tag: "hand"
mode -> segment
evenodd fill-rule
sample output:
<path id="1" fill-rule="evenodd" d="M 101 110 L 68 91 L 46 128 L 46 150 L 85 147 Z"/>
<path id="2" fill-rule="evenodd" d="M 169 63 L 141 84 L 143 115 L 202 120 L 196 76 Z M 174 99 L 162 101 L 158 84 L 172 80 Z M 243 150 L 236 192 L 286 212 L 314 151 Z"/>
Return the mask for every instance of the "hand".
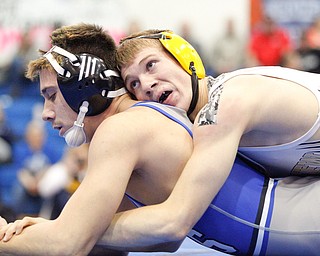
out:
<path id="1" fill-rule="evenodd" d="M 15 222 L 7 224 L 6 220 L 0 217 L 0 241 L 2 240 L 5 242 L 9 241 L 13 236 L 14 235 L 20 235 L 24 228 L 25 228 L 29 226 L 47 221 L 46 219 L 38 217 L 25 217 L 21 220 L 16 220 Z"/>

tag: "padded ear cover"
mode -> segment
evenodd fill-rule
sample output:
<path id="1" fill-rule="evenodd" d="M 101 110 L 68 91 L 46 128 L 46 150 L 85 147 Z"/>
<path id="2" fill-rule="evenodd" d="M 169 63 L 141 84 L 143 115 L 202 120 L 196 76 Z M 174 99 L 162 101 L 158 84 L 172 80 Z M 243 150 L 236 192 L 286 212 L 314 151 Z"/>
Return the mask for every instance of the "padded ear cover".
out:
<path id="1" fill-rule="evenodd" d="M 78 113 L 80 107 L 84 101 L 88 101 L 89 105 L 88 116 L 98 115 L 108 108 L 112 101 L 112 98 L 107 98 L 107 93 L 114 90 L 116 85 L 122 84 L 122 80 L 118 77 L 114 76 L 103 76 L 103 71 L 105 71 L 106 67 L 104 63 L 101 59 L 89 54 L 81 54 L 76 56 L 78 57 L 81 65 L 75 65 L 66 57 L 61 64 L 63 68 L 71 73 L 71 77 L 63 77 L 58 75 L 58 85 L 67 103 L 74 111 Z"/>
<path id="2" fill-rule="evenodd" d="M 205 78 L 205 69 L 202 61 L 199 55 L 192 45 L 180 36 L 175 34 L 171 32 L 160 32 L 163 36 L 159 38 L 159 39 L 162 44 L 176 59 L 185 70 L 192 76 L 192 72 L 190 69 L 190 63 L 193 62 L 196 72 L 198 78 Z"/>

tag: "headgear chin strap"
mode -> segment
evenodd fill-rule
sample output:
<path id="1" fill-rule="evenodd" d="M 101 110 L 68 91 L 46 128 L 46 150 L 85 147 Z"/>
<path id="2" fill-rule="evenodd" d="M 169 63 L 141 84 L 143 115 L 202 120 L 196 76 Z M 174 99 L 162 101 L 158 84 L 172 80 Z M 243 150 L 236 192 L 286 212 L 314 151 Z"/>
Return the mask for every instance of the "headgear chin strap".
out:
<path id="1" fill-rule="evenodd" d="M 77 55 L 71 53 L 57 46 L 53 46 L 44 56 L 49 62 L 57 73 L 57 82 L 63 96 L 68 104 L 78 115 L 77 119 L 74 123 L 73 127 L 66 131 L 64 135 L 67 144 L 71 147 L 76 147 L 86 142 L 86 136 L 83 127 L 84 126 L 83 121 L 86 115 L 91 116 L 98 115 L 108 108 L 111 103 L 113 98 L 123 95 L 127 92 L 124 87 L 123 82 L 118 73 L 112 70 L 107 70 L 103 60 L 93 55 L 87 54 L 85 53 Z M 64 57 L 63 61 L 60 65 L 51 52 L 54 52 Z M 120 85 L 122 88 L 115 90 Z"/>
<path id="2" fill-rule="evenodd" d="M 81 145 L 86 142 L 86 136 L 83 128 L 84 126 L 83 120 L 88 110 L 88 102 L 84 101 L 81 107 L 76 121 L 75 121 L 73 126 L 65 132 L 64 137 L 66 142 L 68 146 L 73 147 L 77 147 Z"/>
<path id="3" fill-rule="evenodd" d="M 191 77 L 192 89 L 192 99 L 188 110 L 187 113 L 188 116 L 193 112 L 197 104 L 199 96 L 199 89 L 198 78 L 197 76 L 195 67 L 193 62 L 190 62 L 190 69 L 192 73 Z"/>

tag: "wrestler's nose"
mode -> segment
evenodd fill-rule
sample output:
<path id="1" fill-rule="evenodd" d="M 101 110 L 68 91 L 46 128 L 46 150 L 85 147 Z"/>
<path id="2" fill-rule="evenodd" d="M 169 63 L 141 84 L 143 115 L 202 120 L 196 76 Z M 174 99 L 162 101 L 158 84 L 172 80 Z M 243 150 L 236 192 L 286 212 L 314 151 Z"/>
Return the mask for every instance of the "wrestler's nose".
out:
<path id="1" fill-rule="evenodd" d="M 143 93 L 147 98 L 149 100 L 154 100 L 152 98 L 154 94 L 154 90 L 158 83 L 157 82 L 154 78 L 151 77 L 146 75 L 142 75 L 140 78 L 141 88 L 143 92 Z"/>
<path id="2" fill-rule="evenodd" d="M 55 116 L 55 113 L 52 107 L 52 105 L 51 107 L 49 102 L 45 101 L 42 113 L 42 119 L 45 121 L 49 121 L 49 122 L 53 120 L 54 120 Z"/>

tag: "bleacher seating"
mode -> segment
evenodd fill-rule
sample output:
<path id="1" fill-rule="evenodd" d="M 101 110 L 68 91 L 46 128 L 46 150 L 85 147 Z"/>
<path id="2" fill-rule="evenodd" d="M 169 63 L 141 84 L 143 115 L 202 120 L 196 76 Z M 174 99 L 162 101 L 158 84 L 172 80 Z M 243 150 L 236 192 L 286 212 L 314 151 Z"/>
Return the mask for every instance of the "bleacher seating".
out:
<path id="1" fill-rule="evenodd" d="M 27 147 L 24 138 L 25 129 L 28 122 L 31 120 L 33 107 L 37 104 L 42 103 L 42 99 L 39 95 L 37 86 L 33 87 L 29 85 L 18 98 L 12 98 L 8 96 L 9 90 L 6 86 L 0 86 L 0 99 L 5 98 L 5 106 L 4 110 L 6 115 L 7 122 L 12 128 L 16 138 L 13 147 L 13 159 L 12 163 L 0 165 L 0 201 L 8 205 L 11 205 L 11 197 L 12 187 L 16 179 L 16 175 L 22 163 L 21 159 L 23 159 L 27 151 Z M 57 131 L 53 130 L 50 124 L 46 124 L 47 136 L 46 142 L 44 148 L 45 151 L 48 155 L 53 163 L 59 160 L 66 145 L 63 138 L 59 137 Z"/>

